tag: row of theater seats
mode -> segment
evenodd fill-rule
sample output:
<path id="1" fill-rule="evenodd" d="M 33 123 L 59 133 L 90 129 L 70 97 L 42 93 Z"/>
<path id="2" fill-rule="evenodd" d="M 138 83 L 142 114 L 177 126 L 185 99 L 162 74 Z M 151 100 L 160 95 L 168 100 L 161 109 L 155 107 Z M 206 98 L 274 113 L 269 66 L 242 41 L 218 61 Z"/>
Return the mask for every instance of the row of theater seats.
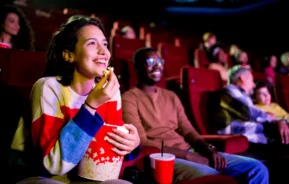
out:
<path id="1" fill-rule="evenodd" d="M 201 36 L 194 35 L 184 36 L 180 36 L 183 35 L 179 32 L 176 32 L 169 29 L 165 29 L 165 28 L 159 25 L 153 26 L 146 24 L 140 24 L 138 28 L 139 36 L 131 43 L 135 43 L 138 45 L 137 41 L 141 40 L 145 46 L 150 47 L 157 48 L 155 49 L 161 50 L 162 44 L 165 43 L 171 46 L 168 47 L 174 47 L 169 51 L 173 51 L 172 55 L 181 51 L 181 53 L 186 52 L 189 57 L 191 58 L 187 58 L 191 65 L 193 65 L 196 67 L 204 67 L 208 66 L 209 62 L 207 59 L 206 54 L 203 50 L 199 49 L 200 44 L 202 43 Z M 109 40 L 110 45 L 113 45 L 113 41 L 115 37 L 121 36 L 120 32 L 121 28 L 127 25 L 133 25 L 128 21 L 118 20 L 113 23 L 110 34 L 110 42 Z M 252 53 L 247 51 L 249 58 L 249 63 L 255 71 L 261 71 L 261 65 L 260 60 L 254 57 Z M 231 67 L 233 62 L 230 59 L 228 52 L 229 52 L 229 48 L 224 48 L 227 54 L 228 58 L 228 66 Z"/>
<path id="2" fill-rule="evenodd" d="M 45 67 L 45 52 L 41 52 L 25 51 L 10 49 L 0 49 L 0 65 L 1 71 L 0 75 L 2 81 L 8 85 L 14 86 L 21 91 L 21 92 L 25 97 L 29 97 L 30 91 L 33 84 L 35 83 L 37 79 L 43 76 L 43 72 Z"/>
<path id="3" fill-rule="evenodd" d="M 4 124 L 5 133 L 1 134 L 3 138 L 2 140 L 8 140 L 3 149 L 9 149 L 9 142 L 11 141 L 18 123 L 19 117 L 26 113 L 29 113 L 28 102 L 29 94 L 32 86 L 38 78 L 42 77 L 45 66 L 45 52 L 36 52 L 2 49 L 0 49 L 0 58 L 1 77 L 0 94 L 5 96 L 0 96 L 2 109 L 0 113 L 6 112 L 7 117 L 10 111 L 14 112 L 14 118 L 7 118 L 9 123 Z M 145 164 L 148 163 L 146 159 L 149 154 L 161 151 L 151 147 L 143 147 L 141 155 L 136 160 L 124 162 L 121 171 L 120 177 L 123 177 L 124 172 L 124 168 L 132 165 L 136 166 L 146 173 L 149 171 Z M 180 184 L 199 183 L 214 183 L 218 182 L 231 184 L 236 183 L 233 178 L 227 176 L 217 175 L 215 176 L 210 176 L 202 177 L 188 181 L 181 182 Z M 235 145 L 225 144 L 222 149 L 228 152 L 245 151 L 247 141 L 243 136 L 238 138 L 243 140 L 245 143 L 241 149 L 233 150 L 230 147 Z M 206 139 L 214 141 L 215 140 L 215 136 L 206 135 Z M 16 89 L 18 95 L 16 97 L 14 89 Z M 2 113 L 0 118 L 4 118 Z M 222 137 L 222 139 L 226 139 L 226 137 Z M 20 179 L 19 177 L 14 179 Z"/>
<path id="4" fill-rule="evenodd" d="M 67 9 L 66 14 L 64 14 L 62 9 L 36 8 L 38 7 L 20 7 L 26 16 L 31 26 L 34 31 L 35 41 L 35 47 L 37 51 L 41 51 L 46 50 L 48 44 L 51 37 L 56 30 L 58 30 L 61 25 L 66 22 L 69 17 L 76 14 L 80 14 L 90 16 L 96 16 L 100 18 L 104 25 L 106 31 L 106 35 L 113 37 L 113 36 L 118 35 L 121 28 L 128 25 L 132 25 L 131 21 L 122 20 L 118 20 L 114 21 L 110 15 L 100 14 L 91 14 L 87 11 Z M 146 40 L 146 44 L 156 48 L 159 42 L 166 42 L 177 45 L 186 45 L 191 44 L 192 39 L 182 39 L 179 34 L 166 29 L 159 25 L 151 25 L 147 23 L 140 23 L 136 31 L 139 39 Z"/>
<path id="5" fill-rule="evenodd" d="M 151 25 L 147 23 L 139 23 L 137 32 L 139 33 L 138 39 L 142 40 L 145 46 L 149 46 L 160 49 L 160 43 L 164 42 L 174 46 L 178 48 L 184 52 L 188 52 L 188 48 L 194 48 L 196 52 L 188 54 L 194 56 L 195 63 L 189 63 L 195 66 L 205 67 L 208 63 L 204 54 L 201 50 L 197 49 L 200 43 L 201 43 L 200 36 L 195 35 L 185 36 L 180 36 L 182 33 L 170 30 L 169 30 L 159 25 Z M 53 34 L 71 15 L 78 14 L 90 15 L 89 12 L 78 10 L 68 10 L 67 14 L 63 14 L 63 10 L 53 9 L 38 9 L 34 7 L 21 7 L 30 23 L 34 31 L 35 37 L 35 45 L 37 51 L 45 51 L 50 40 Z M 108 15 L 101 14 L 97 14 L 105 25 L 107 31 L 107 35 L 109 35 L 111 40 L 118 35 L 117 32 L 123 27 L 127 25 L 132 25 L 132 22 L 123 20 L 118 20 L 113 22 L 112 18 Z M 253 62 L 253 69 L 261 68 L 258 66 L 254 67 L 260 62 Z M 46 11 L 48 15 L 44 15 Z M 177 49 L 172 49 L 170 52 Z M 231 62 L 228 63 L 231 65 Z"/>
<path id="6" fill-rule="evenodd" d="M 182 67 L 187 66 L 197 66 L 197 68 L 206 68 L 208 62 L 205 55 L 204 51 L 196 48 L 194 55 L 194 59 L 195 63 L 193 64 L 190 62 L 187 48 L 183 47 L 178 47 L 170 43 L 160 42 L 158 45 L 157 49 L 162 58 L 165 60 L 164 73 L 164 78 L 159 85 L 164 86 L 165 82 L 169 89 L 171 89 L 176 92 L 179 93 L 181 85 L 180 80 L 181 76 L 180 74 Z M 112 40 L 112 58 L 113 56 L 112 64 L 115 68 L 121 82 L 123 82 L 128 85 L 121 90 L 124 91 L 136 85 L 137 78 L 133 67 L 133 62 L 132 60 L 134 52 L 138 49 L 145 46 L 145 41 L 138 39 L 130 40 L 123 38 L 119 36 L 114 36 Z M 277 75 L 276 78 L 275 94 L 276 96 L 277 102 L 281 104 L 285 109 L 289 110 L 288 87 L 288 77 L 279 75 Z M 254 70 L 253 73 L 255 80 L 266 80 L 265 74 Z M 206 79 L 205 75 L 203 79 Z M 131 77 L 126 77 L 128 75 Z"/>
<path id="7" fill-rule="evenodd" d="M 14 50 L 0 49 L 0 56 L 2 59 L 0 60 L 1 74 L 1 78 L 3 82 L 9 85 L 17 88 L 21 93 L 24 96 L 28 99 L 32 85 L 36 82 L 35 81 L 41 77 L 44 71 L 45 65 L 45 52 L 35 52 Z M 231 141 L 237 139 L 247 140 L 240 136 L 222 136 L 224 137 L 216 136 L 208 136 L 205 138 L 211 141 L 215 140 L 219 142 L 220 146 L 219 147 L 223 147 L 224 151 L 232 153 L 240 152 L 245 151 L 248 145 L 246 140 L 243 147 L 239 147 L 235 150 L 231 150 L 232 148 L 230 145 L 223 141 L 225 139 Z M 201 122 L 195 126 L 199 129 L 200 133 L 204 134 L 208 134 L 209 132 L 204 131 L 203 132 L 204 128 L 200 128 L 203 122 Z M 166 83 L 165 78 L 159 87 L 166 87 Z M 200 115 L 194 112 L 193 115 L 198 118 Z M 212 75 L 219 75 L 215 71 L 211 71 L 215 74 Z M 193 100 L 191 104 L 197 104 Z M 195 100 L 199 100 L 196 97 Z M 211 78 L 216 78 L 215 76 Z M 199 109 L 197 107 L 195 110 Z"/>
<path id="8" fill-rule="evenodd" d="M 152 26 L 144 23 L 140 23 L 138 32 L 140 33 L 138 38 L 145 46 L 149 46 L 160 49 L 161 45 L 159 44 L 164 42 L 179 48 L 181 52 L 188 52 L 188 48 L 195 48 L 195 53 L 189 54 L 195 56 L 195 61 L 194 65 L 202 67 L 208 64 L 204 53 L 200 50 L 196 49 L 202 40 L 197 36 L 189 36 L 185 38 L 181 38 L 180 34 L 174 31 L 168 30 L 161 26 L 157 25 Z M 62 10 L 52 9 L 54 10 L 46 9 L 39 9 L 32 7 L 21 7 L 30 23 L 34 31 L 35 41 L 35 47 L 37 51 L 45 51 L 52 36 L 54 32 L 58 30 L 62 23 L 64 23 L 71 15 L 76 14 L 80 14 L 89 15 L 89 12 L 82 11 L 78 10 L 68 10 L 69 14 L 64 14 Z M 113 38 L 118 35 L 117 32 L 124 26 L 133 24 L 129 21 L 119 20 L 113 22 L 112 18 L 108 15 L 99 14 L 101 15 L 98 15 L 106 27 L 107 33 L 105 34 L 110 35 L 110 46 Z M 45 15 L 45 11 L 47 15 Z"/>
<path id="9" fill-rule="evenodd" d="M 174 45 L 166 43 L 161 43 L 159 46 L 159 51 L 162 57 L 165 59 L 164 76 L 159 84 L 159 87 L 167 88 L 167 84 L 182 98 L 187 99 L 183 101 L 188 101 L 190 98 L 190 103 L 188 104 L 186 109 L 191 109 L 191 112 L 188 112 L 190 119 L 195 122 L 195 126 L 204 137 L 204 138 L 218 146 L 223 151 L 230 153 L 240 153 L 245 151 L 248 146 L 248 142 L 246 138 L 240 135 L 233 136 L 207 135 L 210 133 L 217 133 L 215 132 L 210 132 L 205 125 L 206 121 L 202 119 L 205 118 L 207 114 L 205 114 L 207 107 L 204 107 L 203 101 L 207 99 L 201 96 L 200 89 L 205 91 L 209 90 L 213 91 L 221 88 L 223 84 L 220 77 L 219 73 L 216 71 L 204 69 L 197 69 L 189 66 L 189 62 L 186 49 L 179 47 L 175 47 Z M 115 68 L 115 71 L 118 75 L 121 83 L 126 83 L 122 77 L 128 72 L 129 74 L 129 84 L 127 88 L 122 90 L 125 91 L 135 86 L 137 81 L 132 59 L 134 53 L 138 48 L 145 47 L 145 43 L 144 40 L 128 40 L 118 36 L 114 36 L 113 41 L 112 55 L 113 57 L 112 64 Z M 189 68 L 190 74 L 196 72 L 189 76 L 181 76 L 180 73 L 184 66 Z M 176 91 L 180 85 L 185 89 L 188 89 L 185 98 L 181 93 Z M 194 81 L 194 91 L 188 91 L 191 85 L 190 81 Z M 184 83 L 180 79 L 185 79 L 190 77 L 189 83 Z M 122 65 L 124 61 L 127 65 Z M 207 82 L 203 83 L 205 78 Z M 237 140 L 238 144 L 235 144 Z"/>
<path id="10" fill-rule="evenodd" d="M 174 57 L 170 57 L 173 52 L 168 49 L 174 49 L 174 47 L 169 44 L 162 44 L 161 54 L 166 59 L 165 68 L 165 76 L 159 86 L 170 89 L 168 84 L 169 84 L 172 78 L 176 81 L 180 88 L 178 94 L 184 104 L 188 116 L 194 126 L 203 137 L 209 142 L 217 146 L 220 151 L 230 153 L 241 154 L 247 150 L 248 144 L 246 137 L 239 135 L 216 135 L 216 131 L 212 127 L 213 122 L 209 119 L 210 107 L 208 104 L 215 100 L 214 96 L 216 91 L 222 88 L 223 84 L 220 75 L 217 71 L 211 70 L 204 68 L 196 68 L 186 64 L 187 63 L 181 64 L 182 58 L 186 57 L 184 53 L 180 52 L 176 52 Z M 35 81 L 42 76 L 45 66 L 45 52 L 37 52 L 1 49 L 0 50 L 0 56 L 1 80 L 5 83 L 16 88 L 26 99 L 28 99 L 31 88 Z M 124 44 L 119 41 L 123 38 L 115 38 L 114 52 L 112 52 L 113 60 L 113 64 L 121 63 L 122 59 L 125 63 L 130 63 L 130 68 L 129 70 L 132 74 L 129 80 L 134 80 L 134 85 L 132 82 L 128 89 L 132 87 L 136 84 L 135 72 L 133 75 L 133 69 L 132 56 L 135 50 L 132 48 L 130 43 Z M 288 88 L 289 77 L 278 75 L 276 77 L 276 86 L 275 88 L 279 103 L 287 109 L 289 106 L 289 86 Z M 115 71 L 122 73 L 122 66 L 118 66 Z M 256 74 L 260 79 L 264 79 L 264 75 L 260 73 Z M 122 80 L 121 75 L 119 78 L 121 83 Z M 139 45 L 141 48 L 143 45 Z"/>
<path id="11" fill-rule="evenodd" d="M 29 75 L 23 78 L 28 73 L 33 72 L 36 76 L 41 77 L 45 64 L 45 52 L 18 51 L 16 50 L 0 50 L 0 54 L 1 58 L 0 65 L 2 69 L 1 78 L 9 82 L 9 84 L 20 86 L 24 88 L 34 82 L 32 78 L 29 78 Z M 122 92 L 134 86 L 135 86 L 137 80 L 133 65 L 132 58 L 134 53 L 138 48 L 145 47 L 145 41 L 140 39 L 130 40 L 118 36 L 113 37 L 112 50 L 112 65 L 115 66 L 115 71 L 119 78 L 121 83 L 124 82 L 128 86 L 123 86 Z M 167 83 L 170 89 L 175 89 L 176 92 L 180 85 L 180 72 L 182 67 L 188 65 L 192 65 L 189 61 L 187 49 L 183 47 L 177 47 L 172 44 L 166 43 L 158 43 L 158 50 L 160 54 L 165 60 L 164 77 L 159 86 L 163 86 Z M 287 85 L 281 85 L 286 82 L 286 77 L 277 75 L 276 80 L 276 95 L 279 103 L 286 109 L 289 107 L 288 100 L 280 95 L 288 92 Z M 266 79 L 265 74 L 258 72 L 253 72 L 255 79 Z M 37 70 L 32 72 L 31 69 L 35 67 Z M 22 81 L 20 85 L 18 81 Z M 3 68 L 9 68 L 4 70 Z"/>
<path id="12" fill-rule="evenodd" d="M 176 46 L 174 44 L 163 42 L 159 42 L 157 46 L 157 50 L 161 56 L 165 60 L 164 75 L 165 79 L 170 81 L 170 86 L 174 86 L 177 87 L 180 83 L 180 69 L 184 66 L 189 65 L 194 66 L 200 68 L 206 68 L 209 62 L 207 61 L 205 52 L 203 50 L 197 49 L 194 51 L 194 64 L 190 60 L 188 50 L 186 47 Z M 145 40 L 138 39 L 130 40 L 123 38 L 120 36 L 114 36 L 112 40 L 112 51 L 113 59 L 112 64 L 116 66 L 120 69 L 123 69 L 123 73 L 125 73 L 125 68 L 117 66 L 119 65 L 124 66 L 118 61 L 125 61 L 128 69 L 129 74 L 132 76 L 130 81 L 128 82 L 130 87 L 135 85 L 135 77 L 132 60 L 133 54 L 138 48 L 145 47 Z M 229 62 L 229 66 L 232 66 L 231 62 Z M 118 71 L 120 75 L 121 78 L 121 71 Z"/>
<path id="13" fill-rule="evenodd" d="M 207 103 L 209 101 L 209 92 L 215 91 L 221 89 L 223 85 L 220 75 L 217 71 L 209 70 L 205 68 L 195 68 L 188 63 L 187 54 L 182 47 L 176 47 L 170 44 L 164 43 L 160 43 L 159 52 L 165 60 L 164 77 L 159 86 L 173 90 L 178 94 L 184 103 L 188 115 L 200 133 L 207 136 L 206 139 L 211 141 L 219 139 L 219 142 L 214 144 L 219 144 L 223 151 L 231 153 L 238 153 L 246 150 L 248 143 L 240 144 L 235 145 L 245 145 L 234 148 L 233 144 L 227 142 L 236 139 L 244 140 L 242 137 L 223 136 L 225 137 L 209 135 L 217 132 L 209 129 L 207 117 L 209 117 Z M 7 84 L 16 87 L 24 96 L 28 98 L 32 86 L 36 80 L 43 76 L 45 65 L 45 52 L 37 52 L 0 49 L 0 57 L 1 79 Z M 135 86 L 137 81 L 132 62 L 133 53 L 139 48 L 144 47 L 144 40 L 129 40 L 119 37 L 114 37 L 112 55 L 113 59 L 111 64 L 115 66 L 115 71 L 119 78 L 120 83 L 124 82 L 122 77 L 127 71 L 129 74 L 128 78 L 129 86 L 121 92 L 123 92 Z M 276 77 L 276 85 L 275 89 L 278 101 L 285 109 L 289 110 L 289 86 L 288 88 L 289 77 L 278 75 Z M 254 76 L 264 77 L 263 73 L 258 73 Z M 120 64 L 125 62 L 127 65 Z"/>
<path id="14" fill-rule="evenodd" d="M 187 46 L 191 43 L 192 39 L 181 39 L 180 34 L 167 29 L 159 25 L 155 25 L 154 23 L 148 24 L 140 23 L 136 29 L 134 30 L 139 33 L 138 34 L 138 39 L 145 40 L 146 42 L 146 46 L 153 47 L 157 48 L 159 42 L 166 42 L 178 46 L 182 45 L 183 46 Z M 115 36 L 121 35 L 121 29 L 126 26 L 132 26 L 133 23 L 129 21 L 123 20 L 115 20 L 111 29 L 110 36 L 111 38 Z"/>

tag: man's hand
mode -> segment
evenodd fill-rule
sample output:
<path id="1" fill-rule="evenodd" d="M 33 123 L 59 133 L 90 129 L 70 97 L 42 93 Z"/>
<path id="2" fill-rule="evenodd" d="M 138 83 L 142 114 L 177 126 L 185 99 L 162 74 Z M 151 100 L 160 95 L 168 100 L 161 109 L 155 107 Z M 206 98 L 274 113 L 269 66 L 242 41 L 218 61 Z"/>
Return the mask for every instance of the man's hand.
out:
<path id="1" fill-rule="evenodd" d="M 278 129 L 282 143 L 283 144 L 289 144 L 289 130 L 288 126 L 285 121 L 280 121 L 278 122 L 277 123 Z"/>
<path id="2" fill-rule="evenodd" d="M 207 159 L 208 157 L 209 162 L 209 166 L 215 169 L 220 172 L 225 168 L 227 167 L 227 163 L 225 159 L 222 155 L 217 152 L 215 147 L 209 144 L 205 144 L 203 148 L 202 155 L 204 155 Z"/>
<path id="3" fill-rule="evenodd" d="M 189 161 L 205 165 L 209 166 L 209 160 L 205 157 L 195 153 L 189 152 L 188 151 L 185 155 L 185 158 L 184 159 Z"/>
<path id="4" fill-rule="evenodd" d="M 220 172 L 225 168 L 227 167 L 227 163 L 225 159 L 225 158 L 216 151 L 212 151 L 211 154 L 208 159 L 209 159 L 210 163 L 210 166 L 214 168 L 215 169 Z"/>

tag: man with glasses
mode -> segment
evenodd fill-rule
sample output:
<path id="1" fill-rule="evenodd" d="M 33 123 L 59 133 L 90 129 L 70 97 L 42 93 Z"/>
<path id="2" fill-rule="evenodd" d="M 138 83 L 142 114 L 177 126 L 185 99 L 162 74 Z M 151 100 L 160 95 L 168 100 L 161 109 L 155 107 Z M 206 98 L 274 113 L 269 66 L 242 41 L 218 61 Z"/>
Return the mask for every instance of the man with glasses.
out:
<path id="1" fill-rule="evenodd" d="M 138 79 L 138 83 L 136 87 L 125 92 L 122 97 L 122 102 L 123 118 L 125 122 L 134 124 L 138 130 L 142 145 L 161 148 L 161 142 L 164 141 L 164 152 L 171 153 L 176 155 L 174 173 L 174 183 L 181 181 L 208 175 L 217 174 L 222 174 L 231 176 L 241 183 L 257 183 L 268 184 L 268 170 L 262 163 L 254 159 L 250 158 L 222 153 L 217 152 L 213 146 L 205 142 L 193 127 L 186 115 L 183 107 L 178 97 L 171 91 L 157 87 L 156 84 L 161 80 L 165 61 L 159 57 L 155 49 L 151 48 L 142 48 L 136 51 L 133 59 Z"/>

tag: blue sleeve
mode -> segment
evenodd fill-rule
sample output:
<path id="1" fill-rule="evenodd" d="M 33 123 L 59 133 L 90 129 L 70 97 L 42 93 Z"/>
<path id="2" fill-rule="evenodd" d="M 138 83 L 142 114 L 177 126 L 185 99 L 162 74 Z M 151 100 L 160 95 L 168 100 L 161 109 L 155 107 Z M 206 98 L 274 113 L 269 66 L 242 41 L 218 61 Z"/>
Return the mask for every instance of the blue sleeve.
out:
<path id="1" fill-rule="evenodd" d="M 60 143 L 62 158 L 65 162 L 76 164 L 78 163 L 85 153 L 86 150 L 94 136 L 102 126 L 104 122 L 103 121 L 101 117 L 98 113 L 95 113 L 95 115 L 92 115 L 86 108 L 82 106 L 74 118 L 71 119 L 62 130 L 61 132 L 59 141 Z"/>
<path id="2" fill-rule="evenodd" d="M 134 149 L 131 153 L 126 155 L 124 159 L 126 161 L 133 160 L 137 158 L 140 154 L 141 150 L 140 146 L 138 146 L 138 147 Z"/>

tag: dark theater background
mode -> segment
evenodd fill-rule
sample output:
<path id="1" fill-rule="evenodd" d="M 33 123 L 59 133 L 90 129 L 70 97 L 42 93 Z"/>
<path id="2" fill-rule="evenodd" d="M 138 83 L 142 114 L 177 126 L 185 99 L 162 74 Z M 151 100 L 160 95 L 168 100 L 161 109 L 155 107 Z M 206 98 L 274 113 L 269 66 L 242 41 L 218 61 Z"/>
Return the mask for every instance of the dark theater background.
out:
<path id="1" fill-rule="evenodd" d="M 288 43 L 289 43 L 287 22 L 289 18 L 288 3 L 286 0 L 199 0 L 164 0 L 112 1 L 107 0 L 102 2 L 93 0 L 33 0 L 34 4 L 75 8 L 79 7 L 93 11 L 97 14 L 99 12 L 108 14 L 114 17 L 113 19 L 122 17 L 131 20 L 136 23 L 143 21 L 149 22 L 152 21 L 158 23 L 187 35 L 200 35 L 206 31 L 211 31 L 217 34 L 219 39 L 229 43 L 237 43 L 243 47 L 247 48 L 257 54 L 268 53 L 281 53 L 289 48 Z"/>
<path id="2" fill-rule="evenodd" d="M 178 32 L 184 35 L 195 36 L 200 36 L 207 31 L 213 31 L 222 42 L 232 43 L 237 43 L 242 47 L 250 50 L 256 54 L 264 54 L 274 53 L 279 54 L 289 49 L 288 43 L 289 41 L 287 24 L 289 16 L 288 5 L 288 1 L 283 0 L 139 0 L 135 1 L 131 0 L 117 1 L 107 0 L 103 1 L 89 0 L 28 0 L 26 1 L 38 7 L 53 8 L 67 8 L 87 10 L 94 13 L 97 17 L 99 14 L 106 15 L 111 20 L 106 27 L 111 27 L 113 20 L 122 19 L 131 21 L 133 25 L 137 25 L 141 22 L 152 22 Z M 13 1 L 5 0 L 0 2 L 4 4 Z"/>

